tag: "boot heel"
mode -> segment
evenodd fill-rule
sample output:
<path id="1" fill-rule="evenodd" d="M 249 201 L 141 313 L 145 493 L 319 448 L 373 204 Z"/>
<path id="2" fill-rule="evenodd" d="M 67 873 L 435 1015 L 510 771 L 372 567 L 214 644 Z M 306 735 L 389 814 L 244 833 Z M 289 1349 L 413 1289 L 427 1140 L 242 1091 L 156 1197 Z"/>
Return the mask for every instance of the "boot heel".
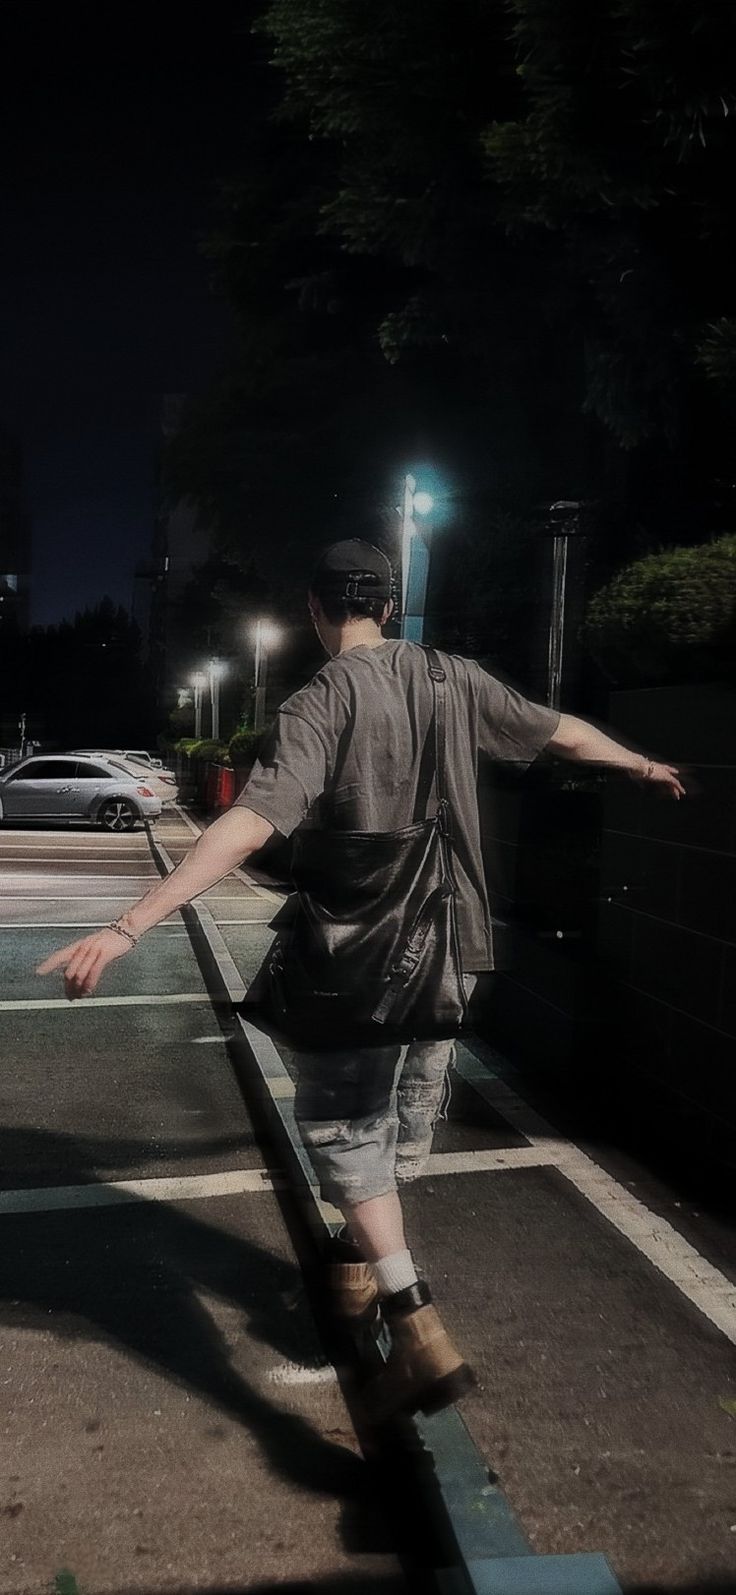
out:
<path id="1" fill-rule="evenodd" d="M 450 1405 L 454 1404 L 471 1391 L 477 1387 L 477 1378 L 468 1364 L 464 1363 L 456 1369 L 436 1381 L 421 1399 L 419 1406 L 424 1416 L 430 1416 Z"/>

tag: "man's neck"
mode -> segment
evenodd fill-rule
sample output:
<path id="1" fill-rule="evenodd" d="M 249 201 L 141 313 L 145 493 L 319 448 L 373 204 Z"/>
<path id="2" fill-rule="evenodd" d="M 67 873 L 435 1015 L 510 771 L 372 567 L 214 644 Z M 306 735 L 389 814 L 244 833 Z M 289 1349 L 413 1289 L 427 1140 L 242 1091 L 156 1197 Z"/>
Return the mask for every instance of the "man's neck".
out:
<path id="1" fill-rule="evenodd" d="M 385 641 L 379 628 L 373 621 L 364 621 L 360 620 L 351 623 L 342 628 L 338 634 L 336 654 L 341 654 L 358 646 L 378 647 Z"/>

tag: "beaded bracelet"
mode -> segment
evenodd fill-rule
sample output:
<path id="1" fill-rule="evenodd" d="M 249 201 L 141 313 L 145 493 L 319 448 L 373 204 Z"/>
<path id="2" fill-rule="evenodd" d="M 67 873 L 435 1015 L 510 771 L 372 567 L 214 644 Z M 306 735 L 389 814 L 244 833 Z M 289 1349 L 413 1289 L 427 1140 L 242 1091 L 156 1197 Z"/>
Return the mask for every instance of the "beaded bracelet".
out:
<path id="1" fill-rule="evenodd" d="M 113 921 L 114 922 L 109 922 L 108 927 L 127 939 L 134 948 L 137 944 L 138 938 L 126 930 L 120 925 Z"/>

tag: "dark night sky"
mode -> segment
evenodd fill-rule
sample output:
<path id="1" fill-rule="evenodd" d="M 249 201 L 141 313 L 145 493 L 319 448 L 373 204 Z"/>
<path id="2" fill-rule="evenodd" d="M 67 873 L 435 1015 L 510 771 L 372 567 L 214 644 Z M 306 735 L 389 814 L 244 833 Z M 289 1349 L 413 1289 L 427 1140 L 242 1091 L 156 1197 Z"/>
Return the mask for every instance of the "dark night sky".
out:
<path id="1" fill-rule="evenodd" d="M 23 443 L 26 504 L 33 523 L 32 623 L 57 621 L 107 594 L 129 606 L 134 563 L 149 550 L 153 510 L 153 468 L 160 394 L 200 388 L 223 361 L 232 333 L 228 310 L 209 293 L 208 263 L 197 254 L 197 235 L 211 223 L 215 182 L 237 169 L 253 101 L 254 47 L 248 31 L 253 6 L 214 0 L 204 8 L 130 3 L 123 8 L 70 2 L 52 8 L 43 0 L 5 0 L 0 25 L 3 58 L 2 143 L 8 162 L 2 175 L 3 247 L 0 263 L 0 422 Z"/>

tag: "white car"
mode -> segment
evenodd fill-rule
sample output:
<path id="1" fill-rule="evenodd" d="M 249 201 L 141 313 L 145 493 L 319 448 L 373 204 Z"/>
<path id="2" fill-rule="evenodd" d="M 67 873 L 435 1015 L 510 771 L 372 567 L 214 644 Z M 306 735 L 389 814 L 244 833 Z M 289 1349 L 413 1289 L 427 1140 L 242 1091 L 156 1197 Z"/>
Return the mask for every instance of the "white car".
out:
<path id="1" fill-rule="evenodd" d="M 140 773 L 102 755 L 91 757 L 71 754 L 38 755 L 21 760 L 0 773 L 0 819 L 60 823 L 80 819 L 93 820 L 111 832 L 131 831 L 138 821 L 148 821 L 160 816 L 163 801 L 153 790 L 147 774 Z"/>
<path id="2" fill-rule="evenodd" d="M 104 759 L 129 772 L 135 776 L 144 775 L 148 784 L 163 804 L 171 804 L 178 799 L 178 782 L 176 774 L 171 770 L 162 766 L 153 768 L 136 754 L 108 749 L 77 749 L 72 751 L 80 756 Z"/>

